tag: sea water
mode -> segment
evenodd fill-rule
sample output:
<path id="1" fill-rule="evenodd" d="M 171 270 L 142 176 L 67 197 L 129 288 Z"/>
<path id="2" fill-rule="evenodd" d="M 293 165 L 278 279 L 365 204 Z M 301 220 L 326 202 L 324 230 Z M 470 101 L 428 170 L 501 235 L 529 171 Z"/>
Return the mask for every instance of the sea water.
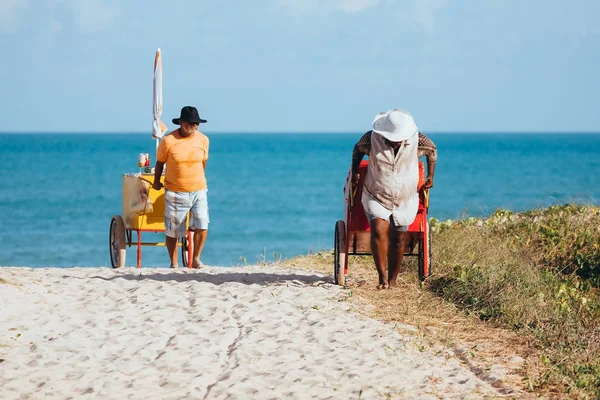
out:
<path id="1" fill-rule="evenodd" d="M 343 218 L 344 203 L 343 188 L 350 165 L 352 148 L 363 132 L 341 134 L 247 133 L 231 134 L 206 132 L 210 139 L 210 149 L 207 171 L 210 220 L 209 232 L 202 259 L 205 264 L 224 266 L 251 264 L 332 249 L 335 221 Z M 139 172 L 137 161 L 139 153 L 150 153 L 152 165 L 155 161 L 155 142 L 150 135 L 124 132 L 120 134 L 0 134 L 0 222 L 0 266 L 26 266 L 31 267 L 110 266 L 108 239 L 111 216 L 121 214 L 122 174 Z M 443 220 L 488 215 L 499 208 L 519 211 L 568 202 L 600 204 L 600 134 L 537 134 L 435 133 L 430 135 L 438 150 L 434 187 L 431 192 L 429 216 Z M 143 266 L 168 267 L 168 257 L 164 247 L 143 247 Z M 127 265 L 135 265 L 135 246 L 127 249 Z M 164 234 L 144 234 L 144 240 L 164 241 Z"/>

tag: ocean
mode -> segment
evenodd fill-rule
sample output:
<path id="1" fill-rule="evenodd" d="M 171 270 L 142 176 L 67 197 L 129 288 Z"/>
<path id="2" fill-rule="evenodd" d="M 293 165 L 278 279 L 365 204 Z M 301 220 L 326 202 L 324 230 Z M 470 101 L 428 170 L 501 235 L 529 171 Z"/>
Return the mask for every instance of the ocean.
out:
<path id="1" fill-rule="evenodd" d="M 262 134 L 256 133 L 208 134 L 210 149 L 207 171 L 210 218 L 209 234 L 202 259 L 205 264 L 223 266 L 252 264 L 332 249 L 335 220 L 343 219 L 344 200 L 342 191 L 351 160 L 352 148 L 363 132 L 340 134 Z M 150 153 L 152 164 L 155 160 L 155 143 L 150 134 L 125 133 L 119 134 L 0 134 L 0 181 L 2 185 L 0 197 L 0 266 L 55 267 L 90 266 L 110 266 L 108 239 L 111 216 L 121 214 L 122 174 L 138 172 L 137 159 L 139 153 Z M 429 216 L 442 220 L 489 215 L 499 208 L 519 211 L 569 202 L 592 204 L 600 204 L 600 134 L 531 134 L 439 133 L 429 135 L 437 145 L 438 153 L 434 186 L 431 192 Z M 143 247 L 144 267 L 168 267 L 168 258 L 164 247 Z M 127 265 L 135 265 L 135 246 L 127 249 Z M 164 241 L 164 234 L 144 234 L 144 240 Z"/>

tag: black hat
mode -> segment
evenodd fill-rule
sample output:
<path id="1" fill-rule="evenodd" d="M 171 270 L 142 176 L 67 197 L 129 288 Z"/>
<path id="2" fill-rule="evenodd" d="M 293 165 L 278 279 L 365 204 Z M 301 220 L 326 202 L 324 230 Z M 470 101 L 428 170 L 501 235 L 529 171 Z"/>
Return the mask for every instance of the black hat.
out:
<path id="1" fill-rule="evenodd" d="M 206 123 L 207 121 L 199 117 L 198 110 L 194 107 L 190 106 L 186 106 L 181 109 L 181 113 L 180 117 L 172 120 L 173 123 L 179 125 L 181 120 L 182 121 L 193 123 Z"/>

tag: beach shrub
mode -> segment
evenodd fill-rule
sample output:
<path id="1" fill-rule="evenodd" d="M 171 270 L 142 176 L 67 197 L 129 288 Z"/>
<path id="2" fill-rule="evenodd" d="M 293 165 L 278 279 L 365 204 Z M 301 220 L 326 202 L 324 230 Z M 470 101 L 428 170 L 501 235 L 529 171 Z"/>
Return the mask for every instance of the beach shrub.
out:
<path id="1" fill-rule="evenodd" d="M 499 210 L 486 219 L 469 218 L 458 221 L 430 221 L 433 234 L 433 268 L 435 275 L 427 281 L 427 288 L 483 320 L 500 324 L 529 334 L 544 354 L 542 364 L 547 368 L 534 380 L 537 386 L 564 385 L 567 390 L 583 389 L 594 396 L 600 396 L 600 257 L 600 207 L 567 204 L 521 213 Z"/>
<path id="2" fill-rule="evenodd" d="M 567 204 L 515 214 L 500 209 L 490 218 L 489 223 L 495 233 L 516 239 L 520 245 L 529 250 L 530 255 L 538 265 L 549 268 L 567 275 L 576 274 L 594 286 L 600 287 L 600 207 Z"/>

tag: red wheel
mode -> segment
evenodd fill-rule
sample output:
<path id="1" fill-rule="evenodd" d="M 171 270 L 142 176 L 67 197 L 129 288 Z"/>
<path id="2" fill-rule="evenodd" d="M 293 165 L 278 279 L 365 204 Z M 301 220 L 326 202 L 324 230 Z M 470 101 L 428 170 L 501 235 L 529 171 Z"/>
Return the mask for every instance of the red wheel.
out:
<path id="1" fill-rule="evenodd" d="M 429 223 L 425 223 L 425 229 L 419 242 L 418 266 L 419 270 L 419 277 L 422 281 L 432 275 L 431 258 L 431 232 L 429 228 Z"/>
<path id="2" fill-rule="evenodd" d="M 347 253 L 346 252 L 346 229 L 344 221 L 338 220 L 335 225 L 334 244 L 334 280 L 335 284 L 341 285 L 345 285 L 346 281 L 345 276 L 345 269 Z"/>
<path id="3" fill-rule="evenodd" d="M 111 220 L 109 235 L 109 250 L 112 268 L 119 268 L 125 266 L 126 254 L 126 238 L 125 225 L 123 219 L 120 215 L 114 215 Z"/>

